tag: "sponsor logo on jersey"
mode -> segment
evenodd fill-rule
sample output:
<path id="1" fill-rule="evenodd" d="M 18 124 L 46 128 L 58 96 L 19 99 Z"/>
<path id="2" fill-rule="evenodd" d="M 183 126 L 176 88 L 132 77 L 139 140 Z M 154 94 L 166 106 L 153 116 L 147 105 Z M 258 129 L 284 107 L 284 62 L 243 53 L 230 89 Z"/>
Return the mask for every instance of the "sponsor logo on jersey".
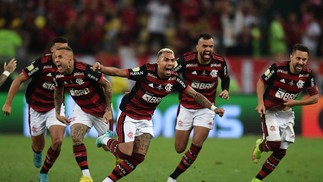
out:
<path id="1" fill-rule="evenodd" d="M 96 81 L 97 81 L 99 80 L 100 79 L 95 76 L 91 74 L 88 74 L 87 77 Z"/>
<path id="2" fill-rule="evenodd" d="M 131 70 L 135 72 L 136 72 L 140 70 L 140 68 L 138 67 L 136 67 Z"/>
<path id="3" fill-rule="evenodd" d="M 73 75 L 75 76 L 84 75 L 84 73 L 80 72 L 75 72 Z"/>
<path id="4" fill-rule="evenodd" d="M 65 76 L 63 74 L 60 74 L 56 75 L 56 78 L 63 78 Z"/>
<path id="5" fill-rule="evenodd" d="M 161 97 L 157 97 L 152 95 L 148 93 L 145 93 L 142 97 L 144 100 L 150 103 L 152 103 L 157 104 L 161 102 L 162 98 Z"/>
<path id="6" fill-rule="evenodd" d="M 46 76 L 51 77 L 53 76 L 51 75 L 53 74 L 49 73 L 47 74 L 46 75 Z"/>
<path id="7" fill-rule="evenodd" d="M 55 84 L 50 82 L 44 82 L 42 86 L 44 88 L 50 90 L 54 90 L 55 88 Z"/>
<path id="8" fill-rule="evenodd" d="M 88 88 L 84 88 L 86 89 L 76 90 L 73 89 L 69 90 L 69 91 L 72 97 L 73 96 L 80 96 L 89 94 L 89 92 L 90 92 Z"/>
<path id="9" fill-rule="evenodd" d="M 315 86 L 315 82 L 314 78 L 312 78 L 310 79 L 311 85 L 311 87 Z"/>
<path id="10" fill-rule="evenodd" d="M 185 88 L 186 86 L 186 85 L 182 79 L 178 78 L 175 80 Z"/>
<path id="11" fill-rule="evenodd" d="M 187 63 L 186 68 L 191 67 L 197 67 L 199 65 L 195 64 L 188 64 Z"/>
<path id="12" fill-rule="evenodd" d="M 149 87 L 154 88 L 154 84 L 152 83 L 148 84 Z"/>
<path id="13" fill-rule="evenodd" d="M 45 69 L 50 69 L 54 67 L 51 65 L 46 65 L 42 68 Z"/>
<path id="14" fill-rule="evenodd" d="M 299 95 L 297 94 L 292 94 L 285 91 L 285 90 L 280 89 L 275 93 L 275 97 L 276 97 L 285 101 L 292 100 L 290 99 L 294 99 Z"/>
<path id="15" fill-rule="evenodd" d="M 299 74 L 300 79 L 302 77 L 309 77 L 309 74 Z"/>
<path id="16" fill-rule="evenodd" d="M 221 67 L 221 64 L 211 64 L 211 67 Z"/>
<path id="17" fill-rule="evenodd" d="M 143 75 L 143 71 L 138 71 L 134 72 L 130 72 L 131 77 L 132 76 Z"/>
<path id="18" fill-rule="evenodd" d="M 288 74 L 287 71 L 280 69 L 278 69 L 277 72 L 277 73 L 281 72 L 280 73 Z"/>
<path id="19" fill-rule="evenodd" d="M 210 89 L 214 87 L 215 83 L 213 82 L 214 83 L 209 83 L 195 82 L 193 81 L 191 85 L 192 88 L 197 89 L 203 90 L 204 89 Z"/>
<path id="20" fill-rule="evenodd" d="M 290 81 L 289 85 L 292 86 L 294 86 L 294 82 L 292 81 Z"/>

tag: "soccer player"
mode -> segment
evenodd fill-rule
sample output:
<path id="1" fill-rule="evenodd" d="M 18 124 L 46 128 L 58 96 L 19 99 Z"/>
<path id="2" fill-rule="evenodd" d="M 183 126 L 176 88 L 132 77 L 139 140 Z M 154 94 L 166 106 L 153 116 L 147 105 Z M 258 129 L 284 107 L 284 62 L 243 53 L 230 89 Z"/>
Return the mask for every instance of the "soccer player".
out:
<path id="1" fill-rule="evenodd" d="M 11 74 L 15 71 L 17 64 L 16 60 L 14 59 L 16 58 L 14 58 L 10 60 L 8 64 L 5 61 L 3 68 L 4 70 L 0 76 L 0 88 L 5 81 L 6 81 L 10 74 Z"/>
<path id="2" fill-rule="evenodd" d="M 313 73 L 307 66 L 309 55 L 309 50 L 305 45 L 299 44 L 295 44 L 290 55 L 290 60 L 285 62 L 272 64 L 264 73 L 257 83 L 257 90 L 258 104 L 255 110 L 259 113 L 262 120 L 263 139 L 257 139 L 252 155 L 252 159 L 254 163 L 258 163 L 262 153 L 263 152 L 273 152 L 264 163 L 261 169 L 252 181 L 253 182 L 257 182 L 261 181 L 271 173 L 276 167 L 286 154 L 287 149 L 289 144 L 295 142 L 294 123 L 294 112 L 292 111 L 292 107 L 297 106 L 314 104 L 318 102 L 319 94 L 317 85 Z M 299 100 L 295 100 L 302 90 L 304 90 L 309 94 Z"/>
<path id="3" fill-rule="evenodd" d="M 56 84 L 56 88 L 54 92 L 54 95 L 56 114 L 57 119 L 63 123 L 70 125 L 73 144 L 73 148 L 74 156 L 82 172 L 82 176 L 79 182 L 91 182 L 93 181 L 88 167 L 87 150 L 83 142 L 85 136 L 90 129 L 94 126 L 100 136 L 113 127 L 108 124 L 113 124 L 111 102 L 112 97 L 111 90 L 111 83 L 105 78 L 103 73 L 93 71 L 90 65 L 75 60 L 73 52 L 70 47 L 60 47 L 54 54 L 54 61 L 57 67 L 57 72 L 54 77 Z M 73 118 L 68 118 L 61 114 L 61 106 L 63 102 L 64 90 L 68 91 L 76 103 L 73 112 Z"/>
<path id="4" fill-rule="evenodd" d="M 196 51 L 186 53 L 178 58 L 178 65 L 174 70 L 182 74 L 184 81 L 198 92 L 204 95 L 211 103 L 215 103 L 216 94 L 219 77 L 221 80 L 221 86 L 222 90 L 219 94 L 219 97 L 229 100 L 229 95 L 228 91 L 229 89 L 230 79 L 225 59 L 221 56 L 214 53 L 214 41 L 210 34 L 200 34 L 197 41 L 196 47 Z M 180 101 L 180 105 L 179 105 L 176 125 L 175 140 L 175 149 L 179 154 L 186 150 L 191 131 L 194 130 L 193 135 L 192 142 L 188 150 L 184 154 L 176 168 L 166 181 L 171 182 L 175 182 L 178 176 L 187 170 L 193 163 L 196 159 L 201 149 L 204 142 L 207 138 L 210 130 L 213 129 L 215 113 L 197 103 L 197 102 L 184 92 L 179 95 Z"/>
<path id="5" fill-rule="evenodd" d="M 32 149 L 34 152 L 34 158 L 33 160 L 35 167 L 39 168 L 42 166 L 40 173 L 39 177 L 41 182 L 48 182 L 48 172 L 53 165 L 60 153 L 65 131 L 66 125 L 57 120 L 56 118 L 54 106 L 54 85 L 53 74 L 57 71 L 53 61 L 53 54 L 58 47 L 69 45 L 66 39 L 61 37 L 57 37 L 52 41 L 52 45 L 50 49 L 51 53 L 42 56 L 31 63 L 28 67 L 24 68 L 18 76 L 12 83 L 5 103 L 2 109 L 3 113 L 7 116 L 11 114 L 11 109 L 12 101 L 20 86 L 24 82 L 31 79 L 26 91 L 26 102 L 28 103 L 29 125 L 32 144 Z M 45 134 L 47 128 L 51 138 L 51 145 L 47 151 L 46 158 L 42 165 L 42 152 L 45 146 Z M 62 112 L 64 108 L 62 107 Z"/>
<path id="6" fill-rule="evenodd" d="M 101 64 L 97 63 L 93 66 L 94 70 L 99 70 L 108 75 L 124 77 L 136 81 L 134 86 L 131 91 L 124 96 L 119 107 L 122 112 L 119 116 L 117 124 L 117 129 L 118 140 L 112 139 L 110 130 L 105 135 L 99 136 L 96 142 L 98 147 L 102 147 L 106 150 L 110 151 L 117 158 L 123 159 L 103 181 L 106 182 L 116 181 L 132 172 L 140 163 L 144 161 L 146 155 L 152 138 L 153 137 L 152 116 L 156 108 L 163 98 L 170 93 L 175 90 L 186 93 L 191 98 L 204 107 L 221 116 L 224 114 L 224 109 L 215 107 L 209 100 L 189 86 L 179 77 L 177 73 L 173 71 L 176 62 L 174 53 L 171 49 L 165 48 L 159 51 L 157 55 L 157 63 L 151 64 L 148 63 L 136 68 L 123 70 L 112 67 L 103 67 Z"/>

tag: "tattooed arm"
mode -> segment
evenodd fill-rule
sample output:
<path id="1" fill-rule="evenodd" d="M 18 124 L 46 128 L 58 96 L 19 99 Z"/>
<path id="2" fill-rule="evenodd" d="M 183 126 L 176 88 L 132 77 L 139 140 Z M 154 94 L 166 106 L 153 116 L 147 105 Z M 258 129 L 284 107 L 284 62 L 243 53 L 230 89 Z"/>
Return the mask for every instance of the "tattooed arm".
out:
<path id="1" fill-rule="evenodd" d="M 189 86 L 188 87 L 190 88 L 186 89 L 185 94 L 186 94 L 190 97 L 194 99 L 197 103 L 206 108 L 208 108 L 212 110 L 221 117 L 222 117 L 224 113 L 224 109 L 222 108 L 218 108 L 213 105 L 207 98 L 200 93 L 195 91 L 194 89 Z"/>

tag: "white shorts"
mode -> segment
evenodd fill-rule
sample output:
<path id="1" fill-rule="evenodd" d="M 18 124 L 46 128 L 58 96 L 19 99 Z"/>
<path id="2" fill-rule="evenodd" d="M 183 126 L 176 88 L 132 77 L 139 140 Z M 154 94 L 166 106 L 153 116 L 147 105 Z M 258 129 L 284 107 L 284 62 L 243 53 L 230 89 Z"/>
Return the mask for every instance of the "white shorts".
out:
<path id="1" fill-rule="evenodd" d="M 193 126 L 199 126 L 211 129 L 213 129 L 214 123 L 215 112 L 210 110 L 210 109 L 205 108 L 201 109 L 188 109 L 181 105 L 180 104 L 179 112 L 177 118 L 176 126 L 176 130 L 184 130 L 186 131 L 192 129 Z"/>
<path id="2" fill-rule="evenodd" d="M 153 138 L 154 136 L 152 120 L 138 120 L 128 117 L 130 116 L 125 116 L 125 118 L 123 122 L 122 129 L 123 137 L 122 142 L 133 142 L 135 139 L 135 137 L 139 136 L 146 133 L 150 134 Z M 122 122 L 121 120 L 120 122 Z M 118 131 L 118 128 L 117 129 Z"/>
<path id="3" fill-rule="evenodd" d="M 99 136 L 103 134 L 109 129 L 110 129 L 108 124 L 104 122 L 102 117 L 97 117 L 90 114 L 85 113 L 79 106 L 80 105 L 75 104 L 73 112 L 73 117 L 72 121 L 70 125 L 72 126 L 73 124 L 80 123 L 85 125 L 89 127 L 90 128 L 92 128 L 93 125 L 96 130 L 97 130 Z"/>
<path id="4" fill-rule="evenodd" d="M 30 107 L 29 108 L 29 121 L 30 135 L 33 136 L 38 136 L 44 133 L 45 133 L 46 129 L 50 128 L 51 126 L 56 125 L 66 126 L 66 125 L 58 120 L 57 121 L 55 110 L 55 108 L 45 113 L 41 113 L 34 110 Z M 64 115 L 65 109 L 65 108 L 63 105 L 61 108 L 61 114 Z"/>
<path id="5" fill-rule="evenodd" d="M 295 139 L 295 133 L 293 128 L 294 124 L 294 120 L 295 118 L 294 113 L 295 112 L 290 109 L 286 111 L 268 110 L 266 111 L 265 118 L 265 128 L 267 132 L 265 137 L 267 141 L 282 141 L 282 143 L 280 148 L 285 149 L 287 149 L 288 145 L 288 143 L 294 143 Z"/>

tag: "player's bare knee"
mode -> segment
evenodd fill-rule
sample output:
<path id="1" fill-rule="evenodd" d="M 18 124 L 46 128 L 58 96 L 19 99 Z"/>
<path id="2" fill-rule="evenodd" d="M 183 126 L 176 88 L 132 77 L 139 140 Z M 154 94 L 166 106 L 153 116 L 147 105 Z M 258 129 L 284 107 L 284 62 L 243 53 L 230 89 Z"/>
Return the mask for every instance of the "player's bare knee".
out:
<path id="1" fill-rule="evenodd" d="M 175 149 L 177 153 L 181 153 L 185 151 L 184 150 L 186 149 L 186 146 L 179 145 L 175 145 Z"/>

